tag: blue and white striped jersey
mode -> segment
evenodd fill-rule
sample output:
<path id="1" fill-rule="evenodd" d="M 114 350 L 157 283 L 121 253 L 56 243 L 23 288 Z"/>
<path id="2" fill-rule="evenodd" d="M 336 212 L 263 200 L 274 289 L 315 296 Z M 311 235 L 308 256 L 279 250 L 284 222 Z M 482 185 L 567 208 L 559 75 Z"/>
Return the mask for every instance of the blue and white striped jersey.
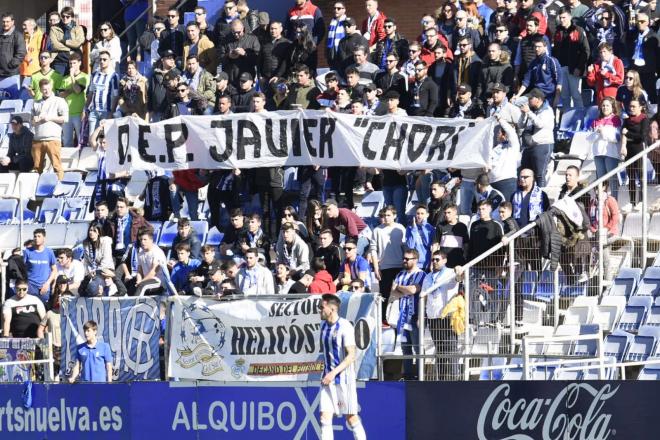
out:
<path id="1" fill-rule="evenodd" d="M 323 377 L 327 374 L 344 360 L 346 356 L 346 347 L 356 346 L 354 328 L 350 321 L 340 317 L 334 324 L 328 324 L 325 320 L 321 325 L 321 344 L 323 348 L 324 366 Z M 356 378 L 354 362 L 335 377 L 335 384 L 354 382 Z"/>
<path id="2" fill-rule="evenodd" d="M 118 95 L 119 91 L 119 76 L 114 71 L 107 73 L 103 73 L 98 71 L 93 73 L 88 91 L 87 93 L 93 93 L 93 98 L 90 106 L 90 110 L 95 111 L 110 111 L 111 107 L 112 99 Z"/>

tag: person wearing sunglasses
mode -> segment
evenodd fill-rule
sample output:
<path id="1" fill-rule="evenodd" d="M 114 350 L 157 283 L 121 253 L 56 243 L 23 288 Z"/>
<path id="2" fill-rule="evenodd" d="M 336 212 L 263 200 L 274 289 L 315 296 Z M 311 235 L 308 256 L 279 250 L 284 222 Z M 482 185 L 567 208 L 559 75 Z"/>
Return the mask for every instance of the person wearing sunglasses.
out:
<path id="1" fill-rule="evenodd" d="M 58 24 L 51 26 L 49 34 L 50 48 L 54 55 L 53 68 L 62 75 L 68 74 L 68 63 L 69 53 L 76 50 L 82 51 L 82 46 L 85 42 L 85 36 L 84 29 L 74 21 L 74 9 L 68 6 L 62 9 L 60 13 L 61 20 Z"/>
<path id="2" fill-rule="evenodd" d="M 339 69 L 341 65 L 337 63 L 339 52 L 339 43 L 346 35 L 346 30 L 345 21 L 347 17 L 346 14 L 346 8 L 344 2 L 335 2 L 334 7 L 334 15 L 327 29 L 326 50 L 326 58 L 329 66 L 335 70 Z"/>
<path id="3" fill-rule="evenodd" d="M 84 115 L 87 114 L 89 131 L 91 134 L 97 127 L 100 120 L 106 119 L 115 112 L 118 104 L 119 96 L 119 76 L 114 70 L 114 64 L 110 53 L 105 50 L 99 51 L 99 69 L 93 73 L 87 92 L 87 96 Z"/>
<path id="4" fill-rule="evenodd" d="M 371 291 L 372 272 L 369 263 L 365 258 L 358 254 L 358 249 L 357 240 L 348 237 L 345 242 L 343 247 L 345 254 L 345 258 L 340 268 L 338 276 L 335 282 L 337 286 L 337 290 L 347 290 L 350 285 L 352 280 L 358 278 L 364 281 L 366 291 Z"/>
<path id="5" fill-rule="evenodd" d="M 40 100 L 42 97 L 39 88 L 39 84 L 42 79 L 47 79 L 51 81 L 54 90 L 59 90 L 63 79 L 63 76 L 58 72 L 52 68 L 52 64 L 54 57 L 49 51 L 44 50 L 39 53 L 39 70 L 33 73 L 31 77 L 30 86 L 27 90 L 29 94 L 33 97 L 35 101 Z"/>
<path id="6" fill-rule="evenodd" d="M 220 46 L 219 51 L 219 59 L 222 65 L 222 70 L 228 73 L 230 83 L 237 87 L 240 87 L 240 78 L 243 73 L 253 74 L 259 63 L 261 52 L 261 47 L 256 36 L 247 32 L 243 23 L 240 19 L 235 19 L 231 24 L 231 34 L 226 38 L 225 43 Z"/>
<path id="7" fill-rule="evenodd" d="M 430 330 L 437 354 L 450 354 L 457 352 L 457 334 L 452 331 L 451 320 L 450 316 L 440 317 L 443 311 L 453 297 L 458 294 L 458 284 L 454 270 L 447 266 L 447 253 L 438 250 L 433 253 L 430 270 L 426 275 L 421 287 L 420 298 L 426 298 L 426 304 L 425 311 L 427 328 Z M 458 359 L 439 357 L 435 367 L 438 380 L 458 380 L 459 366 Z"/>
<path id="8" fill-rule="evenodd" d="M 388 60 L 392 55 L 396 54 L 398 58 L 397 64 L 405 62 L 408 58 L 409 49 L 408 46 L 409 45 L 408 40 L 398 33 L 396 23 L 393 18 L 387 18 L 384 23 L 385 37 L 377 43 L 374 51 L 371 56 L 371 59 L 374 64 L 378 65 L 381 70 L 387 70 L 389 67 Z"/>
<path id="9" fill-rule="evenodd" d="M 161 33 L 160 37 L 159 52 L 170 50 L 174 53 L 179 65 L 183 55 L 183 47 L 185 40 L 185 30 L 182 24 L 179 23 L 180 17 L 179 11 L 175 8 L 170 8 L 167 13 L 167 19 L 165 23 L 165 30 Z"/>
<path id="10" fill-rule="evenodd" d="M 631 48 L 632 54 L 632 63 L 639 74 L 643 88 L 648 93 L 648 99 L 651 104 L 655 104 L 657 99 L 656 82 L 658 75 L 658 57 L 659 37 L 650 26 L 650 13 L 641 11 L 636 14 L 636 30 L 631 30 L 628 34 L 627 47 Z"/>
<path id="11" fill-rule="evenodd" d="M 403 253 L 402 263 L 403 268 L 395 277 L 389 296 L 389 302 L 399 301 L 399 317 L 396 323 L 396 333 L 401 339 L 401 348 L 404 355 L 410 355 L 417 352 L 419 340 L 419 330 L 417 324 L 417 310 L 422 283 L 426 274 L 419 267 L 418 261 L 420 255 L 416 249 L 408 248 Z M 403 374 L 405 380 L 416 380 L 416 372 L 413 368 L 413 360 L 407 358 L 403 363 Z"/>
<path id="12" fill-rule="evenodd" d="M 528 168 L 524 168 L 519 171 L 518 189 L 511 198 L 513 217 L 517 222 L 521 229 L 531 222 L 536 220 L 541 214 L 549 209 L 550 205 L 548 195 L 535 183 L 534 176 L 534 172 Z M 538 247 L 538 243 L 535 243 L 536 247 Z"/>
<path id="13" fill-rule="evenodd" d="M 7 299 L 3 305 L 2 311 L 3 315 L 3 336 L 15 338 L 39 338 L 43 337 L 43 329 L 40 325 L 41 321 L 45 318 L 46 314 L 44 303 L 34 295 L 28 295 L 28 283 L 23 280 L 17 280 L 15 288 L 15 295 Z"/>

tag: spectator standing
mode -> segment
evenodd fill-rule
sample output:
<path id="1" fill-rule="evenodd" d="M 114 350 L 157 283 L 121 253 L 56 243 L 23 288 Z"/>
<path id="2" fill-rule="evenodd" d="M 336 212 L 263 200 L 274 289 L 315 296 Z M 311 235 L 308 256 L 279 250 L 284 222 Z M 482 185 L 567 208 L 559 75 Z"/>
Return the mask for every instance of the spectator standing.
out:
<path id="1" fill-rule="evenodd" d="M 109 345 L 105 342 L 98 340 L 97 335 L 98 326 L 95 321 L 89 320 L 83 326 L 86 342 L 77 346 L 76 351 L 76 362 L 68 382 L 74 383 L 80 373 L 80 380 L 84 382 L 112 382 L 113 378 L 113 371 L 112 367 L 113 363 L 112 351 Z"/>
<path id="2" fill-rule="evenodd" d="M 240 15 L 238 11 L 237 5 L 235 0 L 226 0 L 223 9 L 214 26 L 214 38 L 213 38 L 215 45 L 219 48 L 226 44 L 232 33 L 231 26 L 231 22 L 237 19 L 240 19 Z"/>
<path id="3" fill-rule="evenodd" d="M 453 105 L 448 110 L 447 116 L 450 118 L 473 119 L 484 118 L 484 111 L 479 102 L 472 97 L 472 87 L 468 84 L 461 84 L 457 87 L 456 98 Z"/>
<path id="4" fill-rule="evenodd" d="M 56 260 L 54 253 L 51 249 L 46 247 L 46 231 L 42 228 L 37 228 L 33 233 L 33 244 L 31 248 L 24 249 L 24 260 L 27 272 L 27 280 L 30 294 L 36 296 L 46 303 L 50 295 L 51 286 L 57 275 Z"/>
<path id="5" fill-rule="evenodd" d="M 265 85 L 266 84 L 273 84 L 281 78 L 285 77 L 289 67 L 288 64 L 289 55 L 291 48 L 291 41 L 282 36 L 283 26 L 280 21 L 272 21 L 269 26 L 270 40 L 262 44 L 261 61 L 259 72 Z"/>
<path id="6" fill-rule="evenodd" d="M 289 40 L 293 41 L 297 23 L 304 23 L 312 34 L 315 46 L 319 46 L 325 34 L 325 25 L 321 9 L 314 5 L 311 0 L 295 0 L 295 5 L 288 11 L 287 18 L 284 25 L 286 35 Z"/>
<path id="7" fill-rule="evenodd" d="M 416 259 L 420 269 L 427 267 L 430 261 L 431 251 L 431 246 L 435 232 L 435 227 L 428 222 L 428 209 L 426 205 L 422 204 L 418 204 L 415 209 L 415 216 L 410 225 L 406 229 L 406 246 L 410 249 L 415 249 L 418 255 Z"/>
<path id="8" fill-rule="evenodd" d="M 358 253 L 357 240 L 351 238 L 347 238 L 343 246 L 345 258 L 339 269 L 338 277 L 336 281 L 337 285 L 337 290 L 346 290 L 353 280 L 357 279 L 361 279 L 364 283 L 366 291 L 371 291 L 372 275 L 368 261 Z"/>
<path id="9" fill-rule="evenodd" d="M 575 25 L 572 21 L 571 12 L 568 8 L 560 9 L 559 16 L 559 24 L 555 32 L 553 42 L 553 53 L 557 60 L 561 66 L 562 76 L 561 100 L 564 108 L 569 108 L 572 100 L 572 107 L 580 109 L 584 108 L 581 92 L 581 84 L 590 56 L 590 49 L 585 31 L 582 27 Z"/>
<path id="10" fill-rule="evenodd" d="M 487 251 L 492 247 L 500 243 L 503 235 L 503 230 L 501 224 L 492 219 L 492 205 L 490 200 L 482 200 L 478 205 L 478 214 L 479 218 L 471 224 L 470 228 L 468 250 L 468 260 L 472 260 Z M 480 263 L 480 264 L 491 269 L 498 265 L 492 256 Z"/>
<path id="11" fill-rule="evenodd" d="M 591 127 L 592 131 L 586 139 L 592 144 L 592 153 L 596 167 L 596 174 L 598 178 L 613 170 L 619 165 L 619 161 L 621 157 L 620 145 L 621 135 L 621 127 L 622 123 L 618 113 L 616 104 L 613 98 L 609 97 L 604 97 L 599 104 L 599 113 L 598 118 L 594 120 Z M 612 176 L 608 181 L 614 197 L 618 197 L 618 176 Z"/>
<path id="12" fill-rule="evenodd" d="M 400 96 L 407 97 L 408 83 L 407 78 L 399 71 L 398 66 L 400 59 L 396 53 L 389 53 L 386 58 L 387 68 L 377 73 L 374 81 L 377 88 L 377 94 L 383 99 L 386 94 L 391 91 L 397 92 Z M 405 108 L 408 106 L 406 102 L 401 105 Z M 430 72 L 435 72 L 432 68 Z"/>
<path id="13" fill-rule="evenodd" d="M 0 172 L 16 171 L 23 172 L 28 172 L 32 171 L 34 167 L 34 163 L 32 155 L 33 135 L 32 131 L 25 127 L 23 119 L 20 115 L 13 115 L 10 120 L 10 124 L 13 132 L 9 134 L 9 146 L 7 156 L 0 158 Z"/>
<path id="14" fill-rule="evenodd" d="M 54 95 L 52 83 L 46 79 L 42 79 L 39 84 L 41 93 L 43 98 L 35 103 L 32 110 L 32 124 L 34 128 L 34 134 L 32 152 L 34 164 L 34 169 L 41 173 L 43 172 L 45 165 L 45 157 L 47 154 L 56 173 L 60 181 L 63 177 L 64 173 L 60 157 L 62 144 L 61 140 L 62 136 L 62 125 L 68 121 L 69 109 L 67 104 L 64 99 Z"/>
<path id="15" fill-rule="evenodd" d="M 458 207 L 453 203 L 447 205 L 444 210 L 444 218 L 446 219 L 437 226 L 434 234 L 432 251 L 440 251 L 445 254 L 447 259 L 446 263 L 447 267 L 452 268 L 464 265 L 466 261 L 466 252 L 469 239 L 468 230 L 466 225 L 459 221 L 458 212 Z"/>
<path id="16" fill-rule="evenodd" d="M 453 82 L 454 85 L 468 84 L 476 94 L 475 98 L 480 98 L 479 88 L 481 77 L 483 62 L 479 56 L 474 51 L 471 41 L 467 36 L 460 37 L 457 44 L 458 50 L 458 55 L 454 61 L 453 66 L 454 77 Z"/>
<path id="17" fill-rule="evenodd" d="M 514 58 L 514 63 L 515 77 L 519 84 L 521 82 L 528 70 L 530 65 L 536 56 L 535 47 L 534 48 L 538 35 L 546 41 L 546 47 L 550 47 L 550 42 L 546 36 L 542 33 L 538 16 L 532 16 L 524 21 L 526 27 L 523 33 L 520 34 L 520 40 L 517 46 Z M 521 0 L 524 2 L 530 2 L 534 0 Z"/>
<path id="18" fill-rule="evenodd" d="M 498 130 L 496 127 L 497 138 L 489 156 L 488 177 L 492 187 L 499 191 L 503 196 L 504 200 L 509 200 L 516 189 L 517 183 L 517 166 L 520 155 L 520 141 L 514 127 L 501 114 L 494 114 L 500 125 Z"/>
<path id="19" fill-rule="evenodd" d="M 349 17 L 344 20 L 344 24 L 346 35 L 340 40 L 338 49 L 337 58 L 334 67 L 340 75 L 344 76 L 346 70 L 354 61 L 354 51 L 359 47 L 368 47 L 368 42 L 361 34 L 357 27 L 355 19 Z"/>
<path id="20" fill-rule="evenodd" d="M 467 11 L 463 10 L 458 10 L 455 15 L 455 26 L 450 39 L 452 44 L 451 49 L 457 56 L 459 54 L 458 45 L 459 41 L 464 37 L 467 37 L 470 41 L 471 46 L 476 52 L 480 52 L 481 44 L 481 37 L 478 30 L 469 25 L 469 17 Z"/>
<path id="21" fill-rule="evenodd" d="M 409 58 L 408 42 L 402 35 L 397 32 L 397 26 L 395 20 L 391 18 L 387 18 L 384 22 L 385 35 L 383 39 L 377 42 L 376 47 L 371 56 L 371 61 L 378 66 L 380 70 L 384 70 L 388 69 L 387 58 L 389 54 L 395 54 L 398 58 L 398 63 L 402 63 Z"/>
<path id="22" fill-rule="evenodd" d="M 649 120 L 640 102 L 634 99 L 630 101 L 628 117 L 624 120 L 621 132 L 622 137 L 621 148 L 621 156 L 628 160 L 643 151 L 648 134 L 649 128 Z M 625 168 L 629 179 L 629 198 L 631 206 L 626 206 L 622 207 L 622 212 L 628 212 L 632 209 L 639 211 L 642 206 L 641 196 L 637 197 L 637 183 L 638 179 L 641 193 L 641 180 L 648 177 L 642 175 L 642 161 L 646 160 L 643 156 Z"/>
<path id="23" fill-rule="evenodd" d="M 62 75 L 51 67 L 53 59 L 53 55 L 47 51 L 42 51 L 39 55 L 39 70 L 33 73 L 31 77 L 30 87 L 27 92 L 33 97 L 35 101 L 42 99 L 39 84 L 42 79 L 48 79 L 52 84 L 54 90 L 59 90 L 63 78 Z"/>
<path id="24" fill-rule="evenodd" d="M 300 22 L 296 24 L 296 31 L 290 49 L 288 60 L 289 74 L 295 74 L 297 65 L 304 65 L 308 67 L 313 77 L 316 76 L 317 61 L 317 49 L 312 35 L 310 31 L 304 23 Z"/>
<path id="25" fill-rule="evenodd" d="M 188 84 L 190 89 L 194 91 L 198 96 L 203 98 L 205 102 L 203 106 L 204 107 L 203 114 L 210 114 L 215 103 L 216 86 L 214 76 L 208 71 L 200 65 L 199 55 L 189 54 L 186 59 L 186 68 L 184 72 L 184 76 Z"/>
<path id="26" fill-rule="evenodd" d="M 440 34 L 436 28 L 433 19 L 429 16 L 422 20 L 423 26 L 425 28 L 421 37 L 422 43 L 422 49 L 420 57 L 428 65 L 432 64 L 435 59 L 435 55 L 434 53 L 436 49 L 441 47 L 445 48 L 446 54 L 446 58 L 452 62 L 454 54 L 450 48 L 449 43 L 444 35 Z"/>
<path id="27" fill-rule="evenodd" d="M 2 308 L 3 318 L 3 336 L 9 338 L 32 338 L 43 337 L 43 330 L 40 326 L 41 320 L 45 318 L 46 312 L 43 302 L 33 295 L 28 295 L 28 282 L 19 279 L 16 283 L 16 294 L 5 301 Z"/>
<path id="28" fill-rule="evenodd" d="M 24 37 L 16 28 L 13 14 L 5 12 L 2 16 L 2 33 L 0 33 L 0 80 L 9 77 L 19 75 L 19 68 L 21 64 L 26 56 L 26 43 Z"/>
<path id="29" fill-rule="evenodd" d="M 386 33 L 384 27 L 384 22 L 387 17 L 378 9 L 379 5 L 377 0 L 367 0 L 365 3 L 365 8 L 368 16 L 363 20 L 361 30 L 364 37 L 368 42 L 368 49 L 370 53 L 374 50 L 377 43 L 385 38 Z"/>
<path id="30" fill-rule="evenodd" d="M 618 87 L 623 84 L 625 74 L 624 67 L 622 60 L 614 55 L 612 47 L 609 43 L 603 43 L 598 46 L 599 57 L 598 61 L 588 66 L 586 79 L 588 86 L 595 87 L 596 93 L 596 102 L 599 106 L 605 97 L 609 97 L 616 98 Z"/>
<path id="31" fill-rule="evenodd" d="M 198 26 L 200 30 L 200 34 L 207 36 L 208 39 L 212 41 L 214 38 L 214 27 L 208 23 L 207 18 L 207 9 L 203 6 L 199 5 L 194 9 L 195 17 L 195 22 Z"/>
<path id="32" fill-rule="evenodd" d="M 415 116 L 420 116 L 433 117 L 436 108 L 438 103 L 438 91 L 437 86 L 432 79 L 428 77 L 428 67 L 425 62 L 420 60 L 415 65 L 415 80 L 411 86 L 409 91 L 410 97 L 410 106 L 408 113 Z"/>
<path id="33" fill-rule="evenodd" d="M 61 22 L 54 26 L 51 26 L 49 34 L 49 42 L 51 50 L 56 54 L 53 63 L 53 68 L 62 75 L 66 74 L 68 70 L 68 60 L 70 52 L 80 50 L 85 41 L 84 29 L 74 21 L 74 9 L 68 6 L 62 9 L 60 13 L 61 18 Z"/>
<path id="34" fill-rule="evenodd" d="M 438 250 L 433 253 L 430 270 L 424 278 L 421 289 L 420 298 L 426 298 L 426 322 L 436 349 L 436 354 L 441 355 L 437 359 L 436 369 L 439 380 L 458 380 L 458 374 L 459 364 L 457 359 L 441 357 L 442 354 L 452 354 L 457 352 L 458 346 L 457 335 L 452 330 L 450 317 L 440 318 L 442 312 L 450 301 L 458 292 L 458 284 L 454 276 L 444 281 L 453 271 L 447 265 L 447 255 L 443 252 Z"/>
<path id="35" fill-rule="evenodd" d="M 624 79 L 624 84 L 617 89 L 616 100 L 621 109 L 622 115 L 624 119 L 629 112 L 629 104 L 634 99 L 639 101 L 645 109 L 648 105 L 649 101 L 647 92 L 643 89 L 639 72 L 633 69 L 629 69 L 625 74 Z"/>
<path id="36" fill-rule="evenodd" d="M 161 53 L 159 61 L 156 65 L 150 78 L 147 90 L 147 107 L 151 122 L 157 122 L 161 120 L 168 109 L 170 103 L 166 78 L 171 71 L 171 76 L 178 77 L 180 73 L 176 67 L 175 54 L 170 49 Z"/>
<path id="37" fill-rule="evenodd" d="M 545 98 L 544 92 L 537 88 L 533 88 L 528 95 L 528 103 L 521 105 L 521 111 L 523 114 L 523 126 L 524 126 L 522 138 L 524 148 L 522 152 L 521 167 L 531 169 L 536 177 L 536 184 L 542 187 L 546 184 L 546 172 L 554 146 L 554 113 L 548 102 Z"/>
<path id="38" fill-rule="evenodd" d="M 341 64 L 339 62 L 339 44 L 346 34 L 345 21 L 347 17 L 345 4 L 342 0 L 334 3 L 334 15 L 328 27 L 327 35 L 326 54 L 326 59 L 331 69 L 337 71 L 343 71 Z"/>
<path id="39" fill-rule="evenodd" d="M 38 57 L 42 47 L 46 38 L 42 30 L 38 27 L 34 18 L 26 18 L 23 23 L 23 33 L 26 52 L 25 56 L 22 61 L 19 68 L 19 72 L 22 78 L 30 77 L 35 72 L 39 69 Z M 0 49 L 0 53 L 10 53 L 5 51 L 5 49 Z M 0 73 L 0 78 L 2 78 L 2 73 Z"/>
<path id="40" fill-rule="evenodd" d="M 506 88 L 505 93 L 512 89 L 514 80 L 514 70 L 510 63 L 510 53 L 503 51 L 499 43 L 491 43 L 488 47 L 486 59 L 482 65 L 482 69 L 478 81 L 478 85 L 475 91 L 475 97 L 484 105 L 487 103 L 493 89 L 492 87 L 497 84 Z"/>
<path id="41" fill-rule="evenodd" d="M 249 248 L 245 253 L 246 264 L 239 271 L 237 277 L 237 282 L 239 290 L 245 295 L 270 295 L 275 293 L 273 275 L 270 270 L 258 263 L 259 251 L 255 248 Z"/>
<path id="42" fill-rule="evenodd" d="M 418 352 L 419 342 L 419 329 L 417 323 L 420 291 L 426 274 L 419 268 L 420 264 L 418 263 L 419 255 L 417 249 L 405 249 L 403 257 L 403 269 L 395 277 L 390 294 L 390 301 L 399 301 L 399 317 L 396 329 L 397 334 L 401 339 L 401 347 L 403 355 L 411 355 Z M 405 359 L 403 363 L 403 374 L 405 380 L 414 380 L 416 376 L 412 359 Z"/>
<path id="43" fill-rule="evenodd" d="M 116 210 L 111 220 L 112 226 L 113 248 L 113 254 L 116 259 L 121 258 L 130 244 L 135 243 L 138 239 L 138 233 L 141 228 L 147 229 L 149 225 L 144 218 L 136 212 L 129 210 L 127 198 L 119 197 L 116 202 Z"/>
<path id="44" fill-rule="evenodd" d="M 389 204 L 378 213 L 382 223 L 373 230 L 375 250 L 372 256 L 373 260 L 374 272 L 379 283 L 379 291 L 385 300 L 383 304 L 383 317 L 385 314 L 388 300 L 394 279 L 401 268 L 405 243 L 406 228 L 401 224 L 396 222 L 397 210 Z"/>
<path id="45" fill-rule="evenodd" d="M 231 22 L 231 36 L 226 39 L 226 42 L 220 49 L 219 55 L 223 71 L 227 72 L 229 78 L 229 82 L 235 86 L 239 86 L 239 79 L 242 73 L 248 73 L 253 76 L 258 65 L 261 48 L 258 39 L 254 35 L 245 33 L 245 29 L 243 23 L 239 18 Z"/>
<path id="46" fill-rule="evenodd" d="M 340 234 L 344 234 L 348 238 L 358 239 L 358 237 L 370 235 L 370 230 L 362 219 L 352 211 L 346 208 L 339 208 L 335 200 L 330 199 L 325 202 L 325 213 L 324 228 L 330 229 L 333 234 L 333 239 L 335 243 L 339 243 Z"/>
<path id="47" fill-rule="evenodd" d="M 135 114 L 147 122 L 147 79 L 139 73 L 135 60 L 129 60 L 126 64 L 126 73 L 119 83 L 118 106 L 118 110 L 122 116 L 130 116 Z"/>
<path id="48" fill-rule="evenodd" d="M 119 95 L 119 77 L 117 73 L 112 70 L 111 57 L 110 53 L 102 50 L 99 54 L 99 70 L 93 73 L 90 84 L 87 91 L 87 98 L 85 104 L 85 110 L 88 121 L 89 132 L 92 133 L 98 126 L 100 120 L 109 118 L 114 112 L 117 106 Z"/>
<path id="49" fill-rule="evenodd" d="M 655 104 L 657 99 L 656 82 L 658 75 L 658 55 L 660 42 L 658 36 L 650 26 L 650 14 L 645 11 L 641 11 L 636 14 L 636 31 L 631 30 L 628 34 L 628 40 L 627 47 L 632 48 L 632 64 L 639 73 L 643 87 L 646 91 L 648 95 L 650 103 Z"/>
<path id="50" fill-rule="evenodd" d="M 93 71 L 98 71 L 100 68 L 99 58 L 102 52 L 108 52 L 110 55 L 110 66 L 115 72 L 119 73 L 119 67 L 122 56 L 122 50 L 119 37 L 116 35 L 113 27 L 108 21 L 100 25 L 98 29 L 97 41 L 94 46 L 90 54 L 90 60 Z"/>
<path id="51" fill-rule="evenodd" d="M 500 45 L 501 50 L 509 52 L 509 57 L 511 60 L 512 65 L 513 63 L 513 59 L 517 52 L 518 44 L 518 38 L 515 38 L 509 34 L 509 29 L 506 22 L 498 22 L 494 29 L 495 31 L 494 38 L 490 39 L 490 43 L 496 43 Z M 514 80 L 516 75 L 514 70 Z M 517 3 L 514 0 L 513 4 Z"/>
<path id="52" fill-rule="evenodd" d="M 450 102 L 449 98 L 455 86 L 453 83 L 454 72 L 452 63 L 448 62 L 446 56 L 447 50 L 444 46 L 440 45 L 434 50 L 435 60 L 428 68 L 428 75 L 433 80 L 437 87 L 438 91 L 438 105 L 433 115 L 440 117 L 446 115 Z"/>
<path id="53" fill-rule="evenodd" d="M 555 107 L 558 103 L 561 95 L 563 78 L 562 73 L 561 66 L 556 58 L 552 57 L 548 54 L 547 39 L 541 36 L 537 36 L 533 38 L 533 47 L 536 56 L 533 61 L 529 64 L 529 68 L 525 74 L 517 94 L 517 97 L 521 96 L 525 91 L 534 88 L 541 90 L 550 106 Z"/>
<path id="54" fill-rule="evenodd" d="M 253 100 L 254 97 L 257 92 L 255 88 L 253 87 L 254 83 L 251 73 L 243 72 L 239 78 L 239 86 L 231 96 L 231 107 L 233 113 L 248 113 L 254 111 Z"/>
<path id="55" fill-rule="evenodd" d="M 360 46 L 355 48 L 353 54 L 355 63 L 348 68 L 355 68 L 359 73 L 359 83 L 363 85 L 373 83 L 376 73 L 380 70 L 378 66 L 368 61 L 368 56 L 367 47 Z"/>
<path id="56" fill-rule="evenodd" d="M 180 17 L 179 11 L 175 8 L 170 8 L 167 13 L 166 29 L 161 33 L 159 47 L 159 51 L 163 52 L 169 50 L 173 52 L 178 65 L 180 66 L 183 54 L 183 47 L 185 39 L 185 31 L 182 24 L 179 23 Z"/>
<path id="57" fill-rule="evenodd" d="M 511 201 L 513 212 L 513 217 L 517 222 L 521 229 L 538 218 L 538 216 L 549 209 L 550 205 L 548 196 L 534 180 L 534 174 L 532 170 L 527 168 L 522 168 L 519 174 L 519 184 L 518 189 L 512 196 Z M 533 245 L 528 249 L 534 249 Z"/>
<path id="58" fill-rule="evenodd" d="M 186 27 L 187 38 L 183 47 L 183 59 L 188 60 L 189 56 L 196 55 L 199 65 L 213 76 L 216 72 L 218 64 L 217 57 L 217 52 L 214 43 L 204 34 L 202 34 L 198 24 L 191 21 Z"/>
<path id="59" fill-rule="evenodd" d="M 61 80 L 59 96 L 65 99 L 69 110 L 69 116 L 68 121 L 63 126 L 63 147 L 74 147 L 81 143 L 82 135 L 82 115 L 85 103 L 85 93 L 90 81 L 89 75 L 81 71 L 82 61 L 80 54 L 76 52 L 72 52 L 69 57 L 69 73 Z M 74 145 L 74 134 L 77 142 Z"/>

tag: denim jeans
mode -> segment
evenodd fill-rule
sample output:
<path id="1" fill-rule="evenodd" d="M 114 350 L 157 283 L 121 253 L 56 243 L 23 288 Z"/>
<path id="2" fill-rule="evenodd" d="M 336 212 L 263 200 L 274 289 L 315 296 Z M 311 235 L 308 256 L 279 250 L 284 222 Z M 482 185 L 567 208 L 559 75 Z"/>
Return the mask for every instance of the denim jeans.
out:
<path id="1" fill-rule="evenodd" d="M 545 177 L 547 169 L 553 149 L 553 144 L 540 144 L 534 146 L 525 148 L 522 152 L 521 168 L 527 168 L 532 170 L 535 175 L 535 183 L 541 187 L 545 187 L 546 183 Z"/>
<path id="2" fill-rule="evenodd" d="M 491 183 L 491 186 L 495 189 L 501 192 L 503 196 L 505 201 L 510 201 L 510 199 L 513 194 L 517 189 L 517 178 L 508 178 L 510 179 L 505 179 L 495 182 Z"/>
<path id="3" fill-rule="evenodd" d="M 63 147 L 75 147 L 78 145 L 74 143 L 74 132 L 79 143 L 81 136 L 81 115 L 69 115 L 69 121 L 62 126 Z"/>
<path id="4" fill-rule="evenodd" d="M 460 185 L 459 192 L 459 215 L 472 215 L 472 203 L 474 195 L 475 186 L 475 182 L 471 181 L 463 180 Z"/>
<path id="5" fill-rule="evenodd" d="M 595 156 L 594 160 L 596 168 L 596 173 L 598 178 L 602 176 L 616 168 L 619 164 L 619 160 L 615 158 L 607 156 Z M 618 177 L 615 175 L 609 178 L 610 193 L 613 198 L 617 199 L 618 195 L 619 184 Z"/>
<path id="6" fill-rule="evenodd" d="M 430 191 L 431 183 L 433 180 L 434 175 L 430 173 L 420 175 L 415 183 L 415 189 L 419 203 L 426 203 L 430 197 Z"/>
<path id="7" fill-rule="evenodd" d="M 412 330 L 403 330 L 403 338 L 406 340 L 401 339 L 401 347 L 403 355 L 410 355 L 418 353 L 419 339 L 419 330 L 416 322 L 418 317 L 414 316 L 412 324 Z M 416 375 L 412 359 L 407 359 L 403 361 L 404 379 L 413 379 Z"/>
<path id="8" fill-rule="evenodd" d="M 308 201 L 311 194 L 315 200 L 316 199 L 322 203 L 324 202 L 324 191 L 326 176 L 324 167 L 316 170 L 311 167 L 300 167 L 298 170 L 298 182 L 300 185 L 298 196 L 298 201 L 299 203 L 298 210 L 301 221 L 306 221 L 307 209 Z"/>
<path id="9" fill-rule="evenodd" d="M 111 114 L 107 111 L 103 111 L 91 110 L 88 114 L 88 127 L 90 136 L 98 126 L 100 121 L 101 120 L 109 118 Z"/>
<path id="10" fill-rule="evenodd" d="M 384 186 L 383 189 L 384 201 L 385 205 L 393 205 L 397 211 L 397 222 L 404 225 L 407 224 L 406 219 L 407 188 L 404 186 Z"/>
<path id="11" fill-rule="evenodd" d="M 198 191 L 182 191 L 184 197 L 187 203 L 189 217 L 191 221 L 195 221 L 199 220 L 198 215 L 199 204 Z"/>
<path id="12" fill-rule="evenodd" d="M 582 79 L 572 74 L 567 66 L 562 66 L 562 83 L 561 100 L 564 110 L 570 107 L 580 108 L 584 108 L 581 92 L 581 85 Z M 573 106 L 571 106 L 571 98 Z"/>

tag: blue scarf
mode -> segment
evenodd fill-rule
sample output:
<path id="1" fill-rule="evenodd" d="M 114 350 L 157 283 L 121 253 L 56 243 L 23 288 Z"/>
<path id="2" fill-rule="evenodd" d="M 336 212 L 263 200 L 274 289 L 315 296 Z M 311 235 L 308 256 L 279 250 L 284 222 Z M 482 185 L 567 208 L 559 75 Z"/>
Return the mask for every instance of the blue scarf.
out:
<path id="1" fill-rule="evenodd" d="M 327 43 L 327 47 L 331 49 L 332 52 L 337 51 L 340 42 L 346 35 L 345 31 L 345 27 L 344 23 L 345 17 L 343 17 L 339 20 L 333 18 L 328 28 Z"/>
<path id="2" fill-rule="evenodd" d="M 402 330 L 412 330 L 412 319 L 416 311 L 416 303 L 415 299 L 416 295 L 408 295 L 403 297 L 399 301 L 400 306 L 399 313 L 399 318 L 397 322 L 397 334 L 401 334 Z M 395 284 L 405 286 L 411 285 L 416 282 L 422 282 L 416 278 L 420 272 L 419 270 L 409 273 L 404 270 L 399 273 L 395 278 Z"/>
<path id="3" fill-rule="evenodd" d="M 543 192 L 539 186 L 535 185 L 531 192 L 529 202 L 529 222 L 534 221 L 543 211 Z M 513 217 L 519 220 L 523 201 L 523 192 L 520 190 L 514 193 L 512 201 L 513 209 Z"/>

